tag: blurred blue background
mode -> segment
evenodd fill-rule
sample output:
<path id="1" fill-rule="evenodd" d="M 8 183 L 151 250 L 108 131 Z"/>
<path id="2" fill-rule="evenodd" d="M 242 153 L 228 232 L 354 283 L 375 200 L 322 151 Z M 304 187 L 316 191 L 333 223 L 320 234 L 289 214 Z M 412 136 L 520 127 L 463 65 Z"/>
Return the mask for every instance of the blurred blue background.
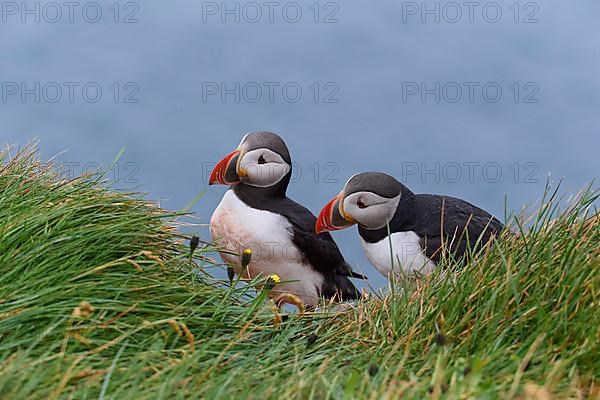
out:
<path id="1" fill-rule="evenodd" d="M 45 159 L 68 150 L 57 157 L 74 175 L 109 164 L 123 146 L 127 150 L 110 177 L 121 187 L 139 189 L 168 209 L 180 209 L 204 189 L 208 192 L 193 208 L 201 222 L 207 222 L 226 188 L 207 186 L 208 173 L 216 161 L 235 148 L 244 133 L 263 129 L 281 133 L 290 147 L 296 170 L 288 195 L 317 213 L 353 173 L 366 170 L 387 171 L 418 192 L 441 193 L 464 198 L 503 218 L 506 210 L 518 210 L 539 200 L 548 176 L 555 181 L 564 178 L 563 192 L 574 193 L 598 176 L 600 134 L 600 5 L 597 1 L 553 2 L 476 2 L 470 7 L 461 2 L 260 2 L 256 3 L 175 1 L 73 3 L 2 2 L 0 29 L 0 74 L 2 83 L 0 143 L 22 145 L 37 137 Z M 386 281 L 371 267 L 362 252 L 355 228 L 334 234 L 347 259 L 356 269 L 369 275 L 373 288 L 384 287 Z M 197 231 L 207 240 L 208 230 L 198 227 Z"/>

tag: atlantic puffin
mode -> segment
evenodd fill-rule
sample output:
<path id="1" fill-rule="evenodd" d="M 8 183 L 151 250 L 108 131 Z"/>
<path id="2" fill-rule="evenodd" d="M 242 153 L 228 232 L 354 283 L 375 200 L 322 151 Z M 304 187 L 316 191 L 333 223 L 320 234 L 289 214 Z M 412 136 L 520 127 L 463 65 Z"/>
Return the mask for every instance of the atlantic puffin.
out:
<path id="1" fill-rule="evenodd" d="M 220 246 L 220 254 L 225 264 L 233 267 L 235 273 L 247 279 L 277 275 L 281 282 L 269 294 L 277 300 L 288 294 L 296 295 L 307 307 L 316 307 L 321 297 L 326 299 L 349 300 L 356 299 L 359 293 L 348 277 L 367 279 L 362 275 L 355 273 L 347 263 L 330 234 L 316 235 L 315 228 L 316 218 L 308 209 L 288 198 L 286 192 L 292 173 L 292 163 L 289 151 L 283 139 L 273 132 L 256 132 L 245 135 L 237 149 L 218 162 L 210 176 L 209 185 L 220 184 L 230 186 L 210 219 L 211 238 Z M 247 247 L 253 251 L 251 261 L 242 272 L 240 255 Z"/>
<path id="2" fill-rule="evenodd" d="M 444 254 L 451 254 L 456 260 L 466 256 L 468 249 L 476 250 L 491 240 L 503 230 L 503 224 L 491 214 L 463 200 L 447 196 L 427 194 L 415 194 L 392 176 L 378 172 L 366 172 L 355 175 L 349 179 L 340 193 L 323 208 L 319 215 L 315 228 L 316 232 L 320 233 L 342 229 L 357 224 L 362 246 L 369 260 L 377 270 L 388 278 L 396 275 L 413 276 L 422 276 L 432 272 Z"/>

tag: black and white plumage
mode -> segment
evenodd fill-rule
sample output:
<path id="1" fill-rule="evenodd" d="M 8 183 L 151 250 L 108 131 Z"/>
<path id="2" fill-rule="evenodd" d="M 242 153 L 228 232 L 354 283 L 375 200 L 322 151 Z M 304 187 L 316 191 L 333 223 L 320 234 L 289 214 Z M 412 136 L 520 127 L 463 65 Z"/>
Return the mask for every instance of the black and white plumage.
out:
<path id="1" fill-rule="evenodd" d="M 468 249 L 476 250 L 499 234 L 504 227 L 495 217 L 483 210 L 463 200 L 454 197 L 426 194 L 415 194 L 391 176 L 383 173 L 368 172 L 355 175 L 345 184 L 343 191 L 322 209 L 316 225 L 316 232 L 323 232 L 342 229 L 357 223 L 361 242 L 368 258 L 378 271 L 387 276 L 392 275 L 392 270 L 409 275 L 430 273 L 435 267 L 445 251 L 457 258 L 465 257 Z M 390 241 L 393 253 L 393 264 L 390 248 Z"/>
<path id="2" fill-rule="evenodd" d="M 268 132 L 257 132 L 245 136 L 236 150 L 218 163 L 211 175 L 210 184 L 226 184 L 232 186 L 226 193 L 211 218 L 210 229 L 213 238 L 225 252 L 220 253 L 225 263 L 233 266 L 236 273 L 248 278 L 277 274 L 284 283 L 278 284 L 272 292 L 273 297 L 286 293 L 297 295 L 308 307 L 317 305 L 320 297 L 349 300 L 357 298 L 358 292 L 348 277 L 365 278 L 354 273 L 344 259 L 330 234 L 317 235 L 314 229 L 316 218 L 309 210 L 288 198 L 286 193 L 292 172 L 292 164 L 290 154 L 284 142 L 278 135 Z M 241 271 L 239 254 L 246 248 L 252 249 L 252 259 L 246 271 Z"/>

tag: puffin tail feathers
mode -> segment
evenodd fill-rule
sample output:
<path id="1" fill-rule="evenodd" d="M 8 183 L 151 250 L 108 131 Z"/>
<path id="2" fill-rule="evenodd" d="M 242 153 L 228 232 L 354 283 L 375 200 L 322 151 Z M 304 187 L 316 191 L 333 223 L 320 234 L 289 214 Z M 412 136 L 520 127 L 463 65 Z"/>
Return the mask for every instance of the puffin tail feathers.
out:
<path id="1" fill-rule="evenodd" d="M 366 276 L 353 271 L 349 271 L 351 272 L 348 275 L 349 277 L 363 280 L 367 280 L 369 278 Z"/>
<path id="2" fill-rule="evenodd" d="M 361 293 L 354 285 L 347 276 L 341 275 L 335 275 L 335 293 L 340 297 L 342 301 L 355 300 L 361 298 Z"/>

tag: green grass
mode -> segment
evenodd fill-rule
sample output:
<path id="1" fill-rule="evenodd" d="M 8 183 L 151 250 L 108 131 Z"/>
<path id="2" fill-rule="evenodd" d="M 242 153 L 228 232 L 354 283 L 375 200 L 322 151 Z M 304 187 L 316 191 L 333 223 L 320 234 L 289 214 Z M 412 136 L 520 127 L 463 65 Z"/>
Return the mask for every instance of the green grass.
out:
<path id="1" fill-rule="evenodd" d="M 234 290 L 209 276 L 214 250 L 208 245 L 198 249 L 191 263 L 186 239 L 178 234 L 182 216 L 159 209 L 136 195 L 107 189 L 97 177 L 83 177 L 65 183 L 50 166 L 40 163 L 29 148 L 14 158 L 0 154 L 0 398 L 196 398 L 416 398 L 591 398 L 600 394 L 600 216 L 593 207 L 599 193 L 588 189 L 567 209 L 559 211 L 556 195 L 549 195 L 526 229 L 514 224 L 516 232 L 459 270 L 418 284 L 397 284 L 392 294 L 370 296 L 357 304 L 304 315 L 293 314 L 284 322 L 276 322 L 273 306 L 246 284 Z"/>

